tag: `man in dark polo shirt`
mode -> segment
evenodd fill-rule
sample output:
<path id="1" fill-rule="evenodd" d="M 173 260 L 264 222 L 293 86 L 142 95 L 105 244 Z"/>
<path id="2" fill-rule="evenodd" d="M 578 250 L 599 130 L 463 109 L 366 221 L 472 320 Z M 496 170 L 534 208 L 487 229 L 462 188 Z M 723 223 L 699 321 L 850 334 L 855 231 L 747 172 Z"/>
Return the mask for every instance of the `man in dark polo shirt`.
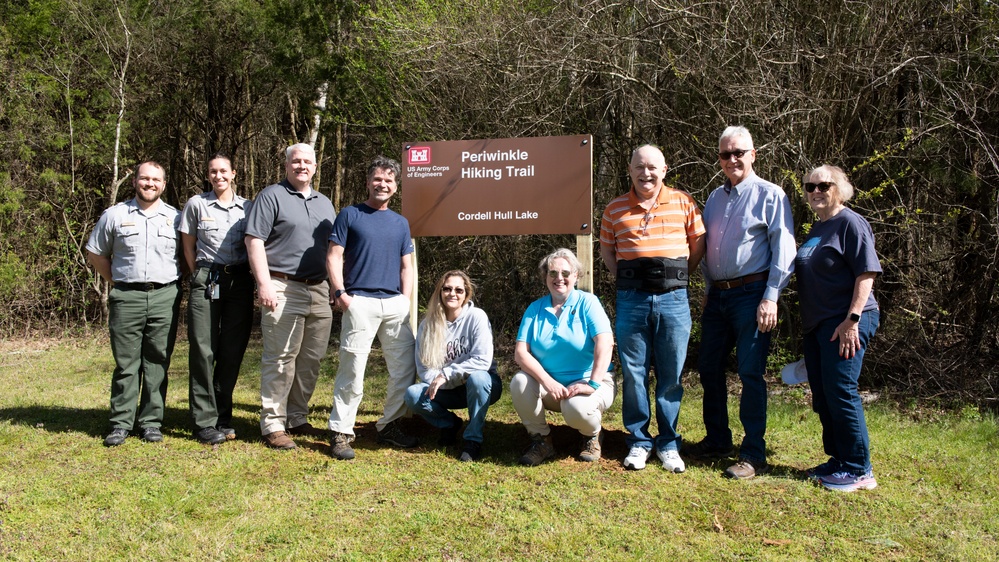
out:
<path id="1" fill-rule="evenodd" d="M 177 282 L 179 275 L 178 210 L 159 199 L 165 187 L 165 171 L 159 163 L 148 161 L 138 165 L 134 178 L 135 198 L 110 207 L 103 213 L 92 231 L 86 246 L 88 260 L 102 278 L 112 284 L 108 299 L 110 340 L 116 365 L 111 384 L 111 431 L 103 443 L 109 447 L 121 445 L 136 425 L 143 441 L 162 442 L 161 430 L 167 386 L 167 373 L 175 339 L 180 298 Z"/>
<path id="2" fill-rule="evenodd" d="M 310 186 L 317 165 L 315 151 L 309 144 L 294 144 L 286 150 L 286 179 L 263 190 L 256 198 L 247 219 L 246 242 L 251 269 L 256 280 L 261 304 L 262 357 L 261 374 L 261 432 L 268 446 L 279 449 L 295 449 L 296 445 L 289 435 L 322 435 L 307 420 L 308 406 L 317 381 L 320 363 L 327 350 L 332 322 L 326 267 L 326 242 L 332 230 L 335 212 L 331 201 Z"/>

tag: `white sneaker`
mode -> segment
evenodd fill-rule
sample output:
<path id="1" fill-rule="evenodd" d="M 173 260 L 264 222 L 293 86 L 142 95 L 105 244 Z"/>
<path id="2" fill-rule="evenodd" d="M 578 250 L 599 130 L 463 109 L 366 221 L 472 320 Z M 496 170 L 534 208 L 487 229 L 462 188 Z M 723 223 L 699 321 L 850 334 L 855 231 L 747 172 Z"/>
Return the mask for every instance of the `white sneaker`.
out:
<path id="1" fill-rule="evenodd" d="M 684 462 L 676 450 L 657 450 L 656 455 L 662 461 L 664 469 L 676 473 L 681 473 L 685 471 L 685 464 Z"/>
<path id="2" fill-rule="evenodd" d="M 652 454 L 651 450 L 637 446 L 633 446 L 630 450 L 627 456 L 623 462 L 623 466 L 627 469 L 636 470 L 643 470 L 646 466 L 646 461 Z"/>

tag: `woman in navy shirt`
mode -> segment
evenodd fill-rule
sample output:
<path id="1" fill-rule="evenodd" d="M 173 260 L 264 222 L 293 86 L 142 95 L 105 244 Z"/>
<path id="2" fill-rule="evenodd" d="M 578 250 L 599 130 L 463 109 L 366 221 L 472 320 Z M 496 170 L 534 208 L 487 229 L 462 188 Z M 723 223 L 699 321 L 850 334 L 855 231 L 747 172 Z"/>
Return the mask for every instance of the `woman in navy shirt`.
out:
<path id="1" fill-rule="evenodd" d="M 808 475 L 826 488 L 841 491 L 872 489 L 877 485 L 872 471 L 868 432 L 857 384 L 865 351 L 879 324 L 879 308 L 872 291 L 875 276 L 882 271 L 875 249 L 872 229 L 865 219 L 844 205 L 855 192 L 842 169 L 834 166 L 820 166 L 806 175 L 804 184 L 806 200 L 819 219 L 812 226 L 795 259 L 803 334 L 804 356 L 813 397 L 813 408 L 821 421 L 823 446 L 829 460 L 809 470 Z"/>

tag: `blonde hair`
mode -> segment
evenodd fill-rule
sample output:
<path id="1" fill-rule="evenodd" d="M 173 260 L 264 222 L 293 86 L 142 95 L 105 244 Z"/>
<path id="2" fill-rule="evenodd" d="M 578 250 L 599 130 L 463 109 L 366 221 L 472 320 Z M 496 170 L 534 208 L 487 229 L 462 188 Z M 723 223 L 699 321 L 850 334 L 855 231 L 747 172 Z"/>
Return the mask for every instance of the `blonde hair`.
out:
<path id="1" fill-rule="evenodd" d="M 836 192 L 840 199 L 840 203 L 845 204 L 855 193 L 854 187 L 850 182 L 844 170 L 838 166 L 830 165 L 822 165 L 811 170 L 805 177 L 806 183 L 816 172 L 823 171 L 828 172 L 835 185 Z"/>
<path id="2" fill-rule="evenodd" d="M 474 295 L 473 285 L 469 277 L 463 270 L 453 270 L 447 272 L 440 278 L 435 287 L 435 291 L 428 302 L 426 315 L 424 321 L 424 328 L 417 343 L 420 361 L 429 369 L 441 370 L 444 366 L 446 352 L 445 348 L 447 332 L 446 320 L 442 297 L 442 289 L 446 281 L 453 276 L 461 278 L 465 291 L 463 305 L 471 301 Z"/>

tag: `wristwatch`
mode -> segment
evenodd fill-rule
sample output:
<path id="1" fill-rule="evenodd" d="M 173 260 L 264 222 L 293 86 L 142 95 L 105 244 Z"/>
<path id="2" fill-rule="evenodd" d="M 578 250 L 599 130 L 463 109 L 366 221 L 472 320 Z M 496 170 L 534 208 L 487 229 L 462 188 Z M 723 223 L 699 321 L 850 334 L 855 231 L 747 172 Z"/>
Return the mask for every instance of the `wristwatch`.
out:
<path id="1" fill-rule="evenodd" d="M 334 300 L 338 300 L 342 295 L 346 293 L 347 292 L 343 289 L 337 289 L 334 293 Z"/>
<path id="2" fill-rule="evenodd" d="M 860 314 L 854 313 L 850 313 L 849 315 L 849 319 L 853 322 L 859 322 L 861 318 Z"/>
<path id="3" fill-rule="evenodd" d="M 601 385 L 597 382 L 591 379 L 587 381 L 588 385 L 595 390 L 599 389 Z"/>

